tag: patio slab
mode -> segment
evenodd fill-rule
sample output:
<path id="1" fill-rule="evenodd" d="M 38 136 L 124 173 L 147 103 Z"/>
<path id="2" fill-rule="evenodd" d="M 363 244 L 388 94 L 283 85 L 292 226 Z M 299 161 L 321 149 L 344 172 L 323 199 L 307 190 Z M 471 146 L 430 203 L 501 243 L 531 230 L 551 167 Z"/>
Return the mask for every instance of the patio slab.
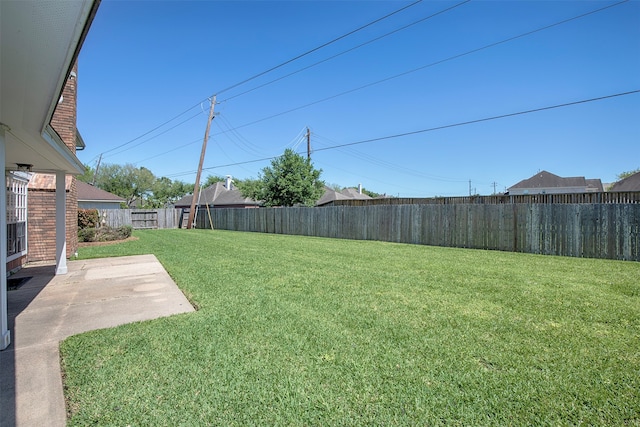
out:
<path id="1" fill-rule="evenodd" d="M 12 338 L 11 346 L 0 353 L 0 426 L 63 426 L 67 423 L 60 368 L 59 342 L 72 335 L 93 330 L 195 311 L 153 254 L 136 256 L 75 261 L 69 262 L 67 275 L 55 276 L 55 265 L 25 267 L 13 277 L 33 277 L 17 290 L 8 292 L 8 312 Z"/>

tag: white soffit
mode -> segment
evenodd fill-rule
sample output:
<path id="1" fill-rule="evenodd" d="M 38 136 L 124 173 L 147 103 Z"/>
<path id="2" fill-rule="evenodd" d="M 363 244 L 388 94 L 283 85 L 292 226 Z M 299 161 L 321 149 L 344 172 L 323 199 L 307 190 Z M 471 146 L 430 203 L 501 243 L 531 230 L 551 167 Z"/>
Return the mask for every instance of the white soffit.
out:
<path id="1" fill-rule="evenodd" d="M 6 135 L 6 156 L 5 169 L 15 169 L 15 163 L 33 164 L 33 170 L 44 171 L 62 170 L 71 173 L 82 173 L 82 164 L 51 129 L 49 124 L 70 67 L 94 10 L 95 1 L 40 1 L 24 0 L 14 1 L 0 0 L 0 122 L 10 128 Z"/>

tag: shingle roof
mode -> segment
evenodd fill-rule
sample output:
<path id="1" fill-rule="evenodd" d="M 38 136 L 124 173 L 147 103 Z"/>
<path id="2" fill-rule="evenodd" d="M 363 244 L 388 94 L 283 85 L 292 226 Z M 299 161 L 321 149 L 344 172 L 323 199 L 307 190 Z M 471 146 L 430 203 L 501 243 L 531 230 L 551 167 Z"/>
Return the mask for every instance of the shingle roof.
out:
<path id="1" fill-rule="evenodd" d="M 640 172 L 636 173 L 628 177 L 613 184 L 609 191 L 617 192 L 622 191 L 640 191 Z"/>
<path id="2" fill-rule="evenodd" d="M 337 200 L 370 199 L 372 198 L 365 194 L 360 194 L 357 189 L 353 188 L 347 188 L 339 192 L 329 187 L 325 186 L 325 191 L 321 198 L 316 202 L 316 206 L 321 206 L 332 202 Z"/>
<path id="3" fill-rule="evenodd" d="M 600 179 L 586 179 L 587 186 L 588 188 L 592 188 L 597 192 L 602 192 L 604 191 L 604 187 Z"/>
<path id="4" fill-rule="evenodd" d="M 588 186 L 584 177 L 572 177 L 564 178 L 546 171 L 542 171 L 529 178 L 519 182 L 510 188 L 543 188 L 566 187 L 585 187 Z"/>
<path id="5" fill-rule="evenodd" d="M 112 193 L 108 192 L 84 182 L 78 180 L 76 184 L 77 186 L 78 197 L 78 201 L 104 201 L 123 202 L 126 200 Z"/>
<path id="6" fill-rule="evenodd" d="M 366 194 L 360 193 L 359 193 L 357 189 L 353 188 L 346 188 L 341 191 L 341 193 L 351 199 L 355 199 L 364 200 L 371 199 L 371 197 Z"/>
<path id="7" fill-rule="evenodd" d="M 320 206 L 337 200 L 346 200 L 351 198 L 329 187 L 325 186 L 324 192 L 320 199 L 316 202 L 316 206 Z"/>
<path id="8" fill-rule="evenodd" d="M 233 187 L 229 190 L 226 189 L 224 182 L 218 182 L 200 191 L 199 199 L 199 205 L 203 206 L 207 205 L 212 206 L 226 206 L 241 205 L 256 206 L 260 203 L 252 199 L 243 197 L 240 191 Z M 193 197 L 192 195 L 188 195 L 175 202 L 175 207 L 190 207 Z"/>

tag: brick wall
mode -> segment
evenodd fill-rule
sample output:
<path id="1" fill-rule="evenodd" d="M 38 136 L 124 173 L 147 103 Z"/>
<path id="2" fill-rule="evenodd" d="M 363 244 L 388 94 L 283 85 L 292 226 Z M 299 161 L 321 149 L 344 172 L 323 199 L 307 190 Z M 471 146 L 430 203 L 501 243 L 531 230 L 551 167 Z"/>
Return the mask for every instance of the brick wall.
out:
<path id="1" fill-rule="evenodd" d="M 28 262 L 55 260 L 56 237 L 55 228 L 55 191 L 30 189 L 28 196 L 29 209 L 28 210 Z"/>
<path id="2" fill-rule="evenodd" d="M 29 188 L 28 201 L 28 262 L 55 260 L 55 184 L 52 188 Z M 58 134 L 67 147 L 74 153 L 76 152 L 77 86 L 77 62 L 73 67 L 62 93 L 62 98 L 56 107 L 51 122 L 51 126 Z M 72 177 L 70 185 L 67 183 L 66 206 L 66 225 L 67 257 L 72 256 L 77 250 L 78 245 L 77 230 L 77 197 L 76 178 Z"/>

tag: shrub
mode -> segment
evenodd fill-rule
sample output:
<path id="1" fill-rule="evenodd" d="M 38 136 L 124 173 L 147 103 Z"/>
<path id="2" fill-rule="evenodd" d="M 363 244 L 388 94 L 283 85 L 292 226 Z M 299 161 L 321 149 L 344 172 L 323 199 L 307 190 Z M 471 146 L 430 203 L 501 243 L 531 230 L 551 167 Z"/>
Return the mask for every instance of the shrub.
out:
<path id="1" fill-rule="evenodd" d="M 133 229 L 131 225 L 124 225 L 117 228 L 118 232 L 120 235 L 122 239 L 127 239 L 125 238 L 131 237 Z"/>
<path id="2" fill-rule="evenodd" d="M 78 230 L 78 238 L 79 242 L 102 242 L 126 239 L 132 235 L 132 227 L 129 225 L 125 225 L 116 228 L 105 226 L 98 228 L 86 228 Z"/>
<path id="3" fill-rule="evenodd" d="M 98 224 L 99 218 L 99 213 L 97 209 L 78 209 L 78 225 L 79 229 L 95 228 Z"/>
<path id="4" fill-rule="evenodd" d="M 78 231 L 78 241 L 81 242 L 91 242 L 95 241 L 96 235 L 96 229 L 94 228 L 80 228 Z"/>

